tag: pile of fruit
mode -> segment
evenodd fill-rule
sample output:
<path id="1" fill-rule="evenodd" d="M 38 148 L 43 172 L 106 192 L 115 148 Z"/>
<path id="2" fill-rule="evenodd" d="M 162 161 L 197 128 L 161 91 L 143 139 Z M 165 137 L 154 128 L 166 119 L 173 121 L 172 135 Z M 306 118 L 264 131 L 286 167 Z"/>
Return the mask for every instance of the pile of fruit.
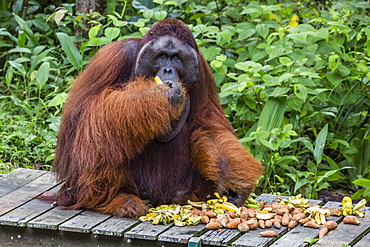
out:
<path id="1" fill-rule="evenodd" d="M 263 229 L 270 228 L 280 229 L 284 225 L 290 230 L 299 224 L 307 227 L 318 228 L 322 227 L 319 233 L 319 238 L 321 238 L 330 230 L 334 229 L 338 226 L 336 221 L 327 221 L 327 217 L 331 215 L 345 216 L 342 221 L 347 224 L 360 224 L 358 217 L 363 217 L 365 213 L 359 210 L 364 207 L 367 201 L 363 199 L 354 206 L 350 197 L 344 197 L 342 203 L 342 207 L 336 208 L 322 208 L 318 205 L 310 205 L 308 199 L 303 198 L 299 195 L 285 199 L 278 198 L 278 201 L 271 204 L 266 204 L 266 202 L 258 202 L 250 197 L 246 202 L 245 206 L 239 208 L 227 201 L 226 195 L 222 197 L 217 193 L 215 193 L 216 199 L 212 199 L 205 202 L 196 202 L 188 201 L 189 205 L 162 205 L 158 207 L 150 209 L 148 214 L 139 218 L 142 221 L 152 221 L 153 224 L 166 224 L 172 222 L 177 226 L 194 225 L 201 223 L 206 224 L 206 229 L 220 229 L 224 227 L 231 229 L 238 229 L 242 232 L 247 232 L 258 227 Z M 273 237 L 279 234 L 273 230 L 269 230 L 260 233 L 262 236 Z"/>

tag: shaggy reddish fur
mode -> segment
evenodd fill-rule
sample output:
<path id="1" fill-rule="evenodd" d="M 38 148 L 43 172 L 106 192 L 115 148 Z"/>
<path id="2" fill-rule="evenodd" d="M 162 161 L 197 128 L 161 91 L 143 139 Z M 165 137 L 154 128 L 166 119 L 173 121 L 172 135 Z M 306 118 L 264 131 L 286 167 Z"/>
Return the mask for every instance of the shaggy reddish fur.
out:
<path id="1" fill-rule="evenodd" d="M 262 173 L 262 165 L 248 153 L 238 141 L 230 124 L 225 117 L 218 100 L 215 83 L 208 65 L 199 52 L 191 32 L 184 23 L 173 19 L 166 19 L 157 23 L 143 39 L 128 39 L 111 43 L 100 50 L 73 84 L 64 111 L 58 137 L 54 170 L 58 179 L 65 182 L 57 195 L 57 203 L 69 209 L 84 208 L 102 213 L 135 218 L 145 214 L 149 205 L 155 206 L 160 204 L 185 203 L 189 200 L 206 200 L 216 191 L 223 193 L 245 191 L 248 195 L 255 187 L 256 181 Z M 168 100 L 165 87 L 158 85 L 151 79 L 135 78 L 134 71 L 137 54 L 141 47 L 151 40 L 163 35 L 170 35 L 186 42 L 198 52 L 201 73 L 198 82 L 185 92 L 191 103 L 189 116 L 180 133 L 170 141 L 163 144 L 154 139 L 169 130 L 171 121 L 177 119 L 181 114 L 184 104 L 174 107 Z"/>

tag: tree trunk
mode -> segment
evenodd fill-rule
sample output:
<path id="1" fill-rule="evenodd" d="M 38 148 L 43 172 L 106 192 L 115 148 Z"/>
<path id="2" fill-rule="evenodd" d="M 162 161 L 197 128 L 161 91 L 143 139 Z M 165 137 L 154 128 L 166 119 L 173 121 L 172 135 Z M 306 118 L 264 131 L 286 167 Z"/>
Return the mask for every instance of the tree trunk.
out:
<path id="1" fill-rule="evenodd" d="M 80 13 L 91 14 L 94 12 L 98 12 L 103 15 L 105 14 L 106 8 L 106 0 L 76 0 L 76 11 Z M 87 30 L 85 30 L 79 26 L 76 26 L 75 32 L 75 36 L 81 36 L 85 38 L 89 37 L 88 36 L 88 31 L 89 27 L 86 19 L 83 19 L 82 22 L 84 26 L 85 26 Z"/>

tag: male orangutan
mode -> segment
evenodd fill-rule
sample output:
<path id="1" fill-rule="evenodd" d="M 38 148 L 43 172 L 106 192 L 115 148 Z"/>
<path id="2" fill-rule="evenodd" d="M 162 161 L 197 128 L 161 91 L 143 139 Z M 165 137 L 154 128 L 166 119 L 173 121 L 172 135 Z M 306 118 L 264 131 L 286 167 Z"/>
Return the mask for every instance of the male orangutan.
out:
<path id="1" fill-rule="evenodd" d="M 78 209 L 82 208 L 116 216 L 136 218 L 145 214 L 149 206 L 174 203 L 185 204 L 188 200 L 201 201 L 209 199 L 216 191 L 223 195 L 227 195 L 230 201 L 240 206 L 255 187 L 256 181 L 262 173 L 262 165 L 248 153 L 238 141 L 230 124 L 225 117 L 218 100 L 215 83 L 207 63 L 199 52 L 194 38 L 191 32 L 183 22 L 173 19 L 165 19 L 154 25 L 142 39 L 128 39 L 114 42 L 102 48 L 75 81 L 69 93 L 69 97 L 65 106 L 58 137 L 54 169 L 58 179 L 66 182 L 57 194 L 57 205 L 63 206 L 67 209 Z M 157 76 L 164 82 L 158 84 L 153 80 Z"/>

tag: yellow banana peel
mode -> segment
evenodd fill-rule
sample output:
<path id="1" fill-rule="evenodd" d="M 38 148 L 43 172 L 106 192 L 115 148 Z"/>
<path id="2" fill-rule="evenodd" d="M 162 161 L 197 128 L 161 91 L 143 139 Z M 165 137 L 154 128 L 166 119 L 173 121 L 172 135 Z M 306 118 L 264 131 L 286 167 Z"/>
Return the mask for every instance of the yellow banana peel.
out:
<path id="1" fill-rule="evenodd" d="M 154 79 L 156 83 L 156 84 L 160 85 L 158 84 L 163 84 L 162 79 L 161 81 L 160 77 L 156 76 Z"/>

